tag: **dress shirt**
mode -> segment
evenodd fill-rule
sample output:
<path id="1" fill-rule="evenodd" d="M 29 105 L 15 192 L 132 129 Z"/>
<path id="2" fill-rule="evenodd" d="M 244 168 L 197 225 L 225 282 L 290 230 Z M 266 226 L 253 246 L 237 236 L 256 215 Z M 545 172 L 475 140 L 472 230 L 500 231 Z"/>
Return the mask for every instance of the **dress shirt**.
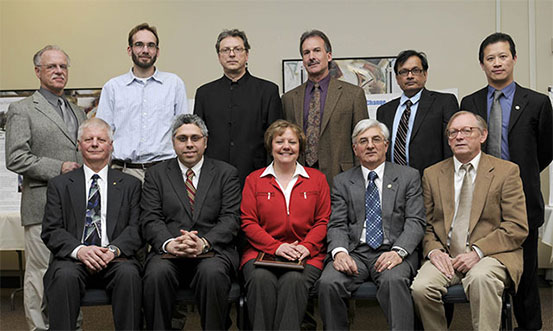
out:
<path id="1" fill-rule="evenodd" d="M 172 134 L 171 129 L 172 121 L 176 115 L 188 113 L 188 107 L 185 86 L 182 80 L 174 74 L 156 70 L 150 78 L 139 78 L 134 75 L 132 69 L 127 73 L 111 79 L 103 86 L 96 116 L 106 121 L 114 129 L 114 147 L 113 158 L 134 163 L 146 163 L 163 160 L 176 156 L 171 141 Z"/>
<path id="2" fill-rule="evenodd" d="M 304 116 L 303 123 L 303 129 L 305 133 L 307 131 L 307 127 L 309 110 L 314 88 L 314 82 L 308 80 L 306 86 L 304 101 L 304 108 L 303 106 L 304 111 L 303 116 Z M 320 122 L 322 123 L 323 116 L 326 98 L 328 90 L 330 79 L 330 74 L 329 74 L 318 83 L 321 89 L 320 94 Z"/>
<path id="3" fill-rule="evenodd" d="M 198 163 L 191 168 L 186 167 L 180 160 L 178 160 L 178 164 L 181 171 L 184 182 L 188 181 L 187 180 L 187 176 L 186 174 L 189 168 L 192 170 L 194 174 L 192 181 L 193 186 L 197 189 L 202 167 L 204 162 L 204 158 L 202 155 L 202 157 Z M 171 241 L 175 240 L 175 238 L 170 238 L 163 243 L 162 247 L 162 251 L 166 253 L 168 253 L 166 250 L 166 245 Z M 186 189 L 183 185 L 183 190 L 187 190 Z"/>
<path id="4" fill-rule="evenodd" d="M 73 129 L 67 126 L 66 128 L 75 140 L 77 138 L 77 134 L 78 124 L 77 119 L 70 106 L 67 100 L 63 94 L 60 96 L 54 94 L 48 90 L 42 87 L 40 87 L 38 91 L 52 106 L 60 116 L 65 123 L 64 115 L 65 116 L 62 112 L 58 103 L 58 101 L 60 98 L 64 101 L 67 111 L 67 115 L 73 117 L 69 120 L 73 123 L 74 127 Z"/>
<path id="5" fill-rule="evenodd" d="M 411 136 L 412 131 L 420 99 L 422 93 L 422 89 L 417 93 L 413 97 L 409 98 L 404 94 L 401 96 L 399 105 L 395 114 L 392 131 L 393 133 L 392 147 L 391 145 L 392 151 L 391 155 L 392 157 L 392 162 L 395 162 L 393 154 L 395 143 L 397 136 L 397 131 L 403 112 L 407 109 L 405 104 L 407 100 L 411 100 L 412 104 L 411 107 L 411 111 L 408 124 L 408 128 L 406 136 L 406 140 L 405 144 L 407 165 L 409 166 L 409 147 Z"/>
<path id="6" fill-rule="evenodd" d="M 105 247 L 109 245 L 109 240 L 107 234 L 106 220 L 107 210 L 107 187 L 108 165 L 103 168 L 97 173 L 96 173 L 85 165 L 83 165 L 84 174 L 85 178 L 86 201 L 88 204 L 89 194 L 90 188 L 92 184 L 92 177 L 95 173 L 99 176 L 98 183 L 100 194 L 101 220 L 101 246 Z M 79 245 L 72 251 L 70 256 L 75 259 L 77 259 L 77 253 L 80 248 L 85 245 Z M 82 237 L 81 240 L 82 243 Z"/>
<path id="7" fill-rule="evenodd" d="M 500 104 L 502 109 L 502 113 L 501 154 L 501 158 L 505 160 L 510 160 L 510 156 L 508 138 L 509 126 L 511 110 L 515 92 L 516 86 L 514 81 L 502 90 L 503 94 L 499 99 Z M 487 115 L 489 119 L 489 117 L 494 98 L 494 93 L 496 89 L 488 85 L 487 102 Z"/>
<path id="8" fill-rule="evenodd" d="M 209 130 L 209 141 L 205 156 L 229 163 L 238 169 L 241 186 L 252 171 L 265 167 L 268 163 L 267 153 L 263 143 L 265 130 L 276 120 L 282 118 L 282 105 L 276 84 L 253 76 L 246 70 L 245 74 L 237 81 L 233 81 L 224 75 L 220 78 L 201 86 L 196 93 L 194 107 L 194 113 L 202 118 Z"/>
<path id="9" fill-rule="evenodd" d="M 273 166 L 274 162 L 272 162 L 265 170 L 260 176 L 261 177 L 272 175 L 275 179 L 283 193 L 285 197 L 287 214 L 290 214 L 289 210 L 290 198 L 292 190 L 294 186 L 297 181 L 299 176 L 301 176 L 305 178 L 309 178 L 309 176 L 302 165 L 296 161 L 296 167 L 292 179 L 288 184 L 285 189 L 277 177 Z"/>

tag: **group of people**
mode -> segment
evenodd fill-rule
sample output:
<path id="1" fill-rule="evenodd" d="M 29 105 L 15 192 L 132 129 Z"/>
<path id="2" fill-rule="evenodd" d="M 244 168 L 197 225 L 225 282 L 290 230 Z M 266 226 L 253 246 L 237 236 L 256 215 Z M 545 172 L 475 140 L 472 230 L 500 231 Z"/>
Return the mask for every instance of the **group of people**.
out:
<path id="1" fill-rule="evenodd" d="M 399 53 L 393 69 L 403 95 L 379 107 L 376 119 L 369 119 L 363 89 L 329 76 L 332 49 L 329 38 L 320 30 L 306 31 L 298 44 L 309 81 L 280 97 L 276 84 L 253 76 L 246 70 L 250 46 L 243 30 L 221 31 L 214 46 L 225 75 L 200 87 L 196 93 L 193 114 L 189 114 L 184 83 L 178 76 L 155 68 L 160 43 L 156 28 L 143 22 L 129 31 L 127 51 L 134 64 L 129 72 L 108 81 L 103 88 L 96 117 L 90 119 L 64 96 L 70 57 L 58 46 L 45 46 L 32 58 L 41 88 L 31 96 L 9 106 L 6 130 L 6 167 L 24 176 L 20 219 L 25 229 L 26 270 L 24 286 L 25 313 L 31 330 L 75 329 L 79 323 L 80 298 L 88 286 L 103 286 L 111 297 L 115 329 L 141 329 L 143 311 L 147 329 L 172 329 L 176 312 L 176 294 L 178 287 L 190 287 L 195 294 L 203 329 L 229 329 L 228 296 L 232 281 L 241 280 L 245 288 L 248 316 L 253 329 L 297 329 L 312 312 L 308 301 L 313 292 L 317 294 L 324 329 L 348 329 L 348 301 L 354 291 L 367 279 L 377 283 L 377 297 L 391 329 L 414 329 L 417 314 L 425 329 L 447 329 L 442 298 L 449 285 L 462 284 L 471 306 L 474 329 L 499 329 L 502 293 L 507 287 L 515 291 L 514 310 L 519 328 L 531 330 L 542 328 L 537 280 L 537 232 L 545 217 L 539 175 L 553 158 L 552 107 L 548 97 L 515 84 L 513 70 L 517 59 L 514 41 L 504 33 L 493 33 L 480 45 L 479 60 L 489 86 L 462 99 L 460 109 L 455 96 L 425 89 L 429 65 L 425 53 L 409 50 Z M 261 252 L 288 261 L 305 262 L 301 270 L 260 266 L 253 263 Z M 145 248 L 149 251 L 143 260 L 139 253 Z"/>

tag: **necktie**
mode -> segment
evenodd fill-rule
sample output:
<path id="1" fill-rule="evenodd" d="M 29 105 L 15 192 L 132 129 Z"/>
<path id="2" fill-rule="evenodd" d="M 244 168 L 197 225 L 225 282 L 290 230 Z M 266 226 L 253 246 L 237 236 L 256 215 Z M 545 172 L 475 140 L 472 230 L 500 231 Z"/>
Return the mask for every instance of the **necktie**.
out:
<path id="1" fill-rule="evenodd" d="M 188 169 L 186 173 L 187 178 L 185 184 L 189 201 L 191 206 L 191 207 L 192 212 L 194 208 L 195 196 L 196 190 L 193 184 L 192 180 L 195 174 L 192 170 L 193 169 Z"/>
<path id="2" fill-rule="evenodd" d="M 369 183 L 366 190 L 365 197 L 365 215 L 366 223 L 365 227 L 366 231 L 366 242 L 371 248 L 376 249 L 381 246 L 383 241 L 382 220 L 382 214 L 378 189 L 374 181 L 377 177 L 376 172 L 372 171 L 369 174 Z"/>
<path id="3" fill-rule="evenodd" d="M 97 181 L 100 177 L 95 173 L 92 177 L 92 182 L 89 191 L 87 207 L 86 211 L 85 224 L 83 235 L 83 244 L 88 245 L 86 246 L 92 245 L 101 246 L 101 203 L 99 186 Z"/>
<path id="4" fill-rule="evenodd" d="M 406 107 L 400 119 L 400 122 L 397 129 L 395 141 L 393 154 L 394 158 L 394 162 L 401 165 L 407 165 L 406 154 L 406 141 L 408 129 L 412 103 L 410 99 L 405 102 Z"/>
<path id="5" fill-rule="evenodd" d="M 318 161 L 318 144 L 320 133 L 320 88 L 318 83 L 315 83 L 313 92 L 309 107 L 309 110 L 307 120 L 306 136 L 307 140 L 306 149 L 306 162 L 308 166 L 312 166 L 314 164 Z"/>
<path id="6" fill-rule="evenodd" d="M 61 98 L 58 98 L 58 104 L 62 117 L 67 128 L 69 133 L 76 138 L 77 137 L 77 133 L 78 125 L 76 119 L 73 115 L 72 111 L 67 107 L 65 102 L 63 98 L 59 97 Z"/>
<path id="7" fill-rule="evenodd" d="M 487 150 L 488 153 L 501 159 L 501 151 L 502 129 L 502 109 L 499 100 L 503 93 L 499 90 L 495 90 L 494 94 L 494 98 L 490 112 L 488 122 L 488 126 L 489 133 L 488 137 Z"/>
<path id="8" fill-rule="evenodd" d="M 465 169 L 465 172 L 459 197 L 459 202 L 456 214 L 453 223 L 450 244 L 452 258 L 466 251 L 472 200 L 473 186 L 472 176 L 470 172 L 473 166 L 469 163 L 461 166 L 461 169 Z"/>

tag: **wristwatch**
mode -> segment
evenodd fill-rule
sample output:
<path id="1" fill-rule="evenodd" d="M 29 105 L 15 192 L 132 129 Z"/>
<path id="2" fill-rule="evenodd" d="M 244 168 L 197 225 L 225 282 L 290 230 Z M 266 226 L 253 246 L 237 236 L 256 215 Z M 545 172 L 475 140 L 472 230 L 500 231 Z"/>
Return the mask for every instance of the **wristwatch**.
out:
<path id="1" fill-rule="evenodd" d="M 119 257 L 120 255 L 120 251 L 118 247 L 113 245 L 108 245 L 107 247 L 109 251 L 111 251 L 113 253 L 115 258 Z"/>
<path id="2" fill-rule="evenodd" d="M 209 252 L 210 250 L 209 244 L 208 243 L 206 239 L 205 238 L 201 238 L 202 242 L 203 242 L 203 246 L 201 254 L 205 254 Z"/>
<path id="3" fill-rule="evenodd" d="M 392 248 L 392 250 L 396 252 L 401 258 L 403 260 L 407 257 L 408 253 L 402 249 L 396 248 Z"/>

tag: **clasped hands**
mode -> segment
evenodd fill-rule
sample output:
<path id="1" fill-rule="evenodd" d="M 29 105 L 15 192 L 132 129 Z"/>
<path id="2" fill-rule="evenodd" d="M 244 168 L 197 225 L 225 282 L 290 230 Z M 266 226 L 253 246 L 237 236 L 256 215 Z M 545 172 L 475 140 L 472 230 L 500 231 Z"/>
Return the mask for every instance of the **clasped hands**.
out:
<path id="1" fill-rule="evenodd" d="M 82 262 L 87 268 L 91 273 L 95 273 L 105 269 L 108 265 L 115 257 L 114 253 L 110 251 L 107 247 L 102 247 L 93 245 L 91 246 L 82 246 L 77 252 L 77 256 L 78 260 Z"/>
<path id="2" fill-rule="evenodd" d="M 167 252 L 176 256 L 183 257 L 187 257 L 191 258 L 196 257 L 201 254 L 203 250 L 204 244 L 202 240 L 198 235 L 198 231 L 187 231 L 180 229 L 181 235 L 168 243 L 165 248 Z"/>
<path id="3" fill-rule="evenodd" d="M 291 244 L 285 243 L 281 244 L 276 251 L 274 255 L 280 256 L 291 261 L 295 261 L 296 260 L 300 261 L 309 256 L 310 254 L 309 250 L 305 246 L 298 244 L 297 240 Z"/>
<path id="4" fill-rule="evenodd" d="M 432 264 L 448 278 L 452 279 L 456 271 L 464 274 L 470 270 L 480 259 L 480 257 L 476 251 L 472 250 L 471 252 L 467 253 L 459 254 L 456 258 L 451 258 L 448 253 L 446 253 L 440 250 L 436 250 L 431 253 L 429 257 Z"/>

